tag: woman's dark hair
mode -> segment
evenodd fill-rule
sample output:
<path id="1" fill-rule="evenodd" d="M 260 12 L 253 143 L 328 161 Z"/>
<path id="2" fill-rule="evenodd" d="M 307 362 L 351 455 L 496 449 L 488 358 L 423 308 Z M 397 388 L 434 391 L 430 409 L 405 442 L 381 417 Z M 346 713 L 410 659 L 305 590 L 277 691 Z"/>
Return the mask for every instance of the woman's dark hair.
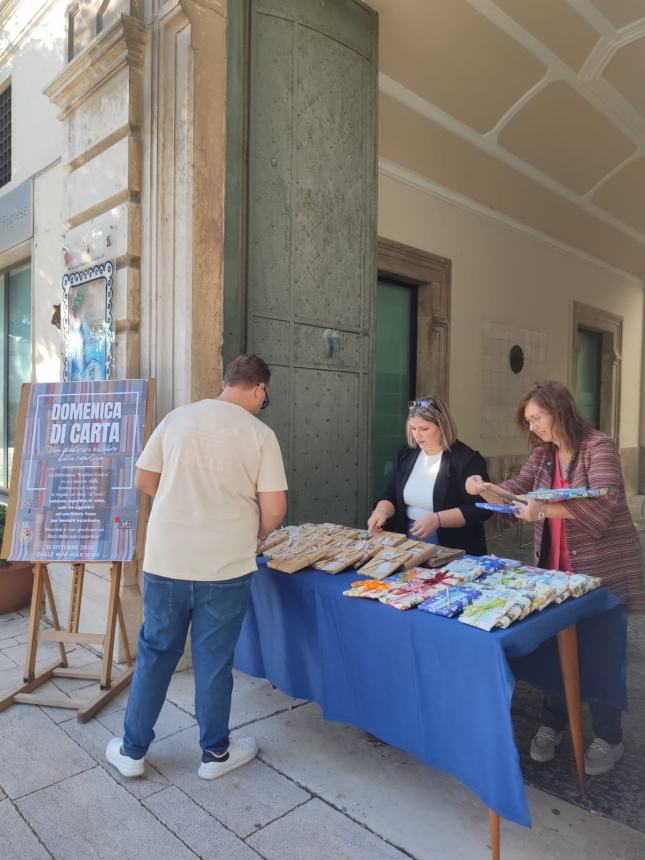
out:
<path id="1" fill-rule="evenodd" d="M 581 414 L 569 389 L 558 381 L 548 380 L 536 383 L 523 394 L 517 407 L 516 418 L 517 425 L 523 432 L 528 432 L 529 443 L 532 448 L 543 441 L 531 431 L 525 417 L 525 410 L 528 403 L 532 401 L 551 416 L 559 434 L 573 454 L 577 453 L 581 443 L 593 428 Z"/>
<path id="2" fill-rule="evenodd" d="M 249 388 L 262 383 L 268 385 L 270 380 L 271 372 L 268 366 L 264 360 L 255 354 L 238 354 L 227 366 L 224 375 L 224 384 L 227 386 L 237 386 Z"/>

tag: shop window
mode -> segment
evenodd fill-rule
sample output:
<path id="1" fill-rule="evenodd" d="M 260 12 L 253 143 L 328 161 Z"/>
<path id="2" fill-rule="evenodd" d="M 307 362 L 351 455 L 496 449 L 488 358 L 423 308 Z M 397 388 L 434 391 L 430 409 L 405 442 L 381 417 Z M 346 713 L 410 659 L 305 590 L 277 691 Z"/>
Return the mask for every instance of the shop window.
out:
<path id="1" fill-rule="evenodd" d="M 22 383 L 31 381 L 32 371 L 32 318 L 31 295 L 31 265 L 27 263 L 0 272 L 0 323 L 3 345 L 0 353 L 0 491 L 8 489 L 14 450 L 14 438 Z"/>
<path id="2" fill-rule="evenodd" d="M 0 93 L 0 187 L 10 182 L 12 173 L 11 128 L 11 84 L 4 87 Z"/>

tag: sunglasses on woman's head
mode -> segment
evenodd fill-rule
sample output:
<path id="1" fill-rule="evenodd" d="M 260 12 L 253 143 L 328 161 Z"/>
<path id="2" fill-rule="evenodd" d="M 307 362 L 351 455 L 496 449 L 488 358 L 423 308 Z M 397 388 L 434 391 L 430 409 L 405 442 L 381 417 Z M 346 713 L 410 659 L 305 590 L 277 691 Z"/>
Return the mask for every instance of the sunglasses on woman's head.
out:
<path id="1" fill-rule="evenodd" d="M 409 401 L 409 412 L 419 409 L 427 410 L 431 408 L 436 410 L 438 407 L 436 401 L 432 398 L 427 398 L 425 399 L 415 400 Z"/>

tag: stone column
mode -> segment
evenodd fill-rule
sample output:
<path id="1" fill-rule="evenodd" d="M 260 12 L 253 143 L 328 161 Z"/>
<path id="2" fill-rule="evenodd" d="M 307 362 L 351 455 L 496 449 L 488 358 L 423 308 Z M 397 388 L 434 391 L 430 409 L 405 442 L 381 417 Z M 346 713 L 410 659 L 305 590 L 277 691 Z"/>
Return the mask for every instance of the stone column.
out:
<path id="1" fill-rule="evenodd" d="M 218 395 L 222 378 L 224 199 L 226 90 L 226 0 L 169 0 L 153 12 L 149 25 L 151 34 L 150 49 L 147 53 L 144 110 L 142 206 L 144 211 L 142 251 L 141 328 L 141 375 L 157 379 L 156 417 L 158 421 L 171 409 L 189 402 Z"/>
<path id="2" fill-rule="evenodd" d="M 47 88 L 46 94 L 60 109 L 59 117 L 65 125 L 64 165 L 68 173 L 65 184 L 63 245 L 90 247 L 96 259 L 116 259 L 117 269 L 114 303 L 116 325 L 116 377 L 157 378 L 156 421 L 176 406 L 218 394 L 222 376 L 224 188 L 226 92 L 226 0 L 151 0 L 145 22 L 134 16 L 121 15 L 92 41 Z M 101 627 L 107 598 L 107 574 L 97 567 L 88 572 L 83 627 Z M 122 593 L 130 642 L 134 646 L 141 613 L 140 572 L 130 564 Z M 67 606 L 68 571 L 53 570 L 54 587 L 62 609 Z M 141 7 L 132 0 L 131 12 Z"/>
<path id="3" fill-rule="evenodd" d="M 150 87 L 146 90 L 143 203 L 147 216 L 144 222 L 142 274 L 142 369 L 145 375 L 157 377 L 157 418 L 178 405 L 218 394 L 221 382 L 223 329 L 223 261 L 226 77 L 226 5 L 224 0 L 171 0 L 163 5 L 151 22 L 151 47 L 149 58 Z"/>
<path id="4" fill-rule="evenodd" d="M 63 226 L 61 244 L 82 251 L 88 263 L 110 259 L 117 262 L 113 302 L 116 335 L 114 378 L 140 377 L 140 301 L 142 142 L 144 65 L 148 33 L 142 22 L 123 13 L 75 57 L 46 89 L 45 93 L 59 109 L 58 117 L 65 126 L 62 161 L 66 173 L 62 204 Z M 104 626 L 109 587 L 108 568 L 96 565 L 87 568 L 81 623 L 82 629 L 99 631 Z M 130 640 L 134 642 L 140 622 L 140 597 L 135 563 L 126 566 L 121 596 Z M 64 565 L 51 565 L 51 572 L 55 595 L 65 622 L 70 580 L 70 570 Z M 122 654 L 120 643 L 115 654 L 118 660 Z"/>

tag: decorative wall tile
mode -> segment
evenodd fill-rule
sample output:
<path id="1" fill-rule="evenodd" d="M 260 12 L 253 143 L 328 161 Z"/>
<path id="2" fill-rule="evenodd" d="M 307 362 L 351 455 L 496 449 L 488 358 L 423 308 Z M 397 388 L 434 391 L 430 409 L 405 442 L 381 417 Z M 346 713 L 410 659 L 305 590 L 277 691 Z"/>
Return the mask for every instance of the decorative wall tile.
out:
<path id="1" fill-rule="evenodd" d="M 548 345 L 548 335 L 542 332 L 492 321 L 483 321 L 482 382 L 482 403 L 480 423 L 480 432 L 482 440 L 516 439 L 515 414 L 517 404 L 522 394 L 534 381 L 544 378 L 546 371 L 546 360 Z M 514 345 L 520 346 L 524 354 L 524 366 L 518 374 L 512 372 L 509 361 L 509 352 Z"/>

